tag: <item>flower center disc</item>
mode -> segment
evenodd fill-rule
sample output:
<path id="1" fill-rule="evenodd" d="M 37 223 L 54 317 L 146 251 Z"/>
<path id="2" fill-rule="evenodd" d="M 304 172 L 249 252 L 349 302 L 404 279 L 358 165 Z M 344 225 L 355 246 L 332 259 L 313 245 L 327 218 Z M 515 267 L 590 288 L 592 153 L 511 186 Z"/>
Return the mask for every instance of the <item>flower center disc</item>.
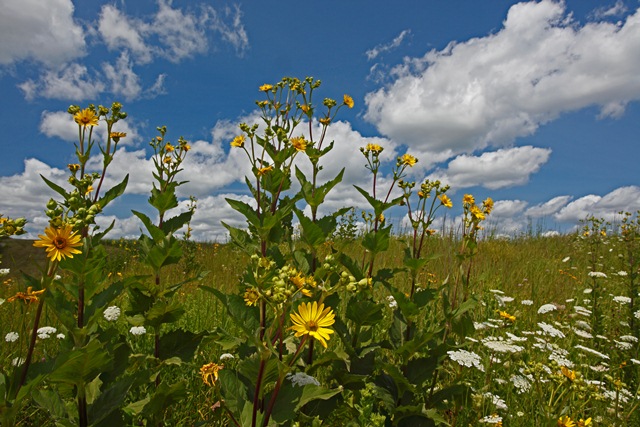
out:
<path id="1" fill-rule="evenodd" d="M 58 237 L 53 240 L 53 242 L 54 246 L 58 249 L 62 249 L 66 247 L 66 243 L 67 243 L 66 239 L 65 239 L 61 237 Z"/>
<path id="2" fill-rule="evenodd" d="M 318 326 L 316 322 L 314 321 L 309 321 L 307 326 L 308 330 L 312 331 L 316 331 L 318 330 Z"/>

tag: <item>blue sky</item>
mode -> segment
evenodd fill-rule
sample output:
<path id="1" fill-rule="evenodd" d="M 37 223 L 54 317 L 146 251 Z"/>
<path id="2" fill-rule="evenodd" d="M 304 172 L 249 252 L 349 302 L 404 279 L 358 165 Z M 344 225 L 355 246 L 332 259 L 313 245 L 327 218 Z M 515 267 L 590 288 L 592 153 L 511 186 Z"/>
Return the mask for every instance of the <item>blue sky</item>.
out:
<path id="1" fill-rule="evenodd" d="M 220 220 L 239 221 L 223 199 L 229 197 L 247 198 L 241 184 L 248 165 L 228 148 L 240 122 L 257 120 L 254 101 L 261 98 L 257 88 L 286 76 L 313 76 L 324 81 L 318 95 L 340 99 L 345 92 L 354 97 L 356 108 L 342 111 L 330 134 L 337 146 L 325 170 L 327 180 L 347 164 L 346 178 L 327 203 L 327 210 L 349 205 L 364 209 L 365 201 L 352 187 L 370 185 L 358 147 L 371 142 L 384 145 L 389 167 L 397 155 L 409 152 L 421 159 L 411 179 L 437 178 L 451 184 L 454 202 L 468 192 L 497 201 L 492 221 L 505 233 L 524 231 L 529 222 L 544 224 L 545 230 L 568 230 L 589 214 L 614 220 L 616 212 L 640 210 L 638 172 L 640 116 L 640 3 L 636 0 L 601 1 L 581 0 L 525 2 L 501 1 L 326 1 L 321 3 L 284 1 L 237 2 L 135 1 L 5 0 L 0 11 L 0 122 L 3 132 L 0 162 L 0 213 L 28 217 L 31 238 L 48 224 L 42 210 L 51 193 L 38 175 L 64 182 L 66 164 L 73 161 L 73 142 L 78 130 L 65 109 L 71 104 L 122 102 L 129 117 L 118 130 L 128 133 L 107 177 L 114 182 L 130 172 L 133 180 L 124 198 L 106 212 L 107 218 L 120 218 L 112 236 L 137 236 L 140 226 L 129 210 L 142 210 L 152 181 L 147 142 L 156 134 L 155 127 L 166 124 L 170 141 L 182 136 L 194 146 L 183 177 L 191 182 L 180 188 L 182 197 L 197 196 L 199 206 L 193 225 L 198 239 L 224 240 Z"/>

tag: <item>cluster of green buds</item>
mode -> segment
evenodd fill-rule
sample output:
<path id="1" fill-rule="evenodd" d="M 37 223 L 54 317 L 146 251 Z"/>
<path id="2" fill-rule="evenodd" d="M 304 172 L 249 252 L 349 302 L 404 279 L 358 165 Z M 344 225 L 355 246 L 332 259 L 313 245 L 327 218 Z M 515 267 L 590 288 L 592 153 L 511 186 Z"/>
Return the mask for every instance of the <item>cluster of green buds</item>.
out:
<path id="1" fill-rule="evenodd" d="M 344 285 L 349 292 L 355 292 L 360 290 L 369 289 L 372 287 L 372 278 L 364 278 L 357 280 L 354 276 L 349 274 L 346 270 L 341 273 L 340 283 Z"/>
<path id="2" fill-rule="evenodd" d="M 0 237 L 7 237 L 15 235 L 20 235 L 25 233 L 24 227 L 28 221 L 23 217 L 14 219 L 5 217 L 0 213 Z"/>
<path id="3" fill-rule="evenodd" d="M 302 272 L 291 266 L 286 265 L 277 271 L 273 280 L 271 288 L 264 293 L 272 301 L 277 304 L 290 300 L 297 295 L 301 294 L 307 297 L 311 297 L 317 285 L 313 276 L 305 276 Z"/>
<path id="4" fill-rule="evenodd" d="M 364 166 L 375 174 L 379 169 L 381 162 L 379 156 L 383 152 L 384 148 L 377 144 L 369 143 L 364 147 L 360 147 L 360 150 L 367 160 L 367 165 Z"/>
<path id="5" fill-rule="evenodd" d="M 172 178 L 181 170 L 180 167 L 185 158 L 187 153 L 191 148 L 188 142 L 183 137 L 179 137 L 178 142 L 175 146 L 171 142 L 164 140 L 167 130 L 166 126 L 156 128 L 160 134 L 154 138 L 149 142 L 155 153 L 154 163 L 160 174 L 161 179 L 166 179 L 166 181 L 172 181 Z"/>

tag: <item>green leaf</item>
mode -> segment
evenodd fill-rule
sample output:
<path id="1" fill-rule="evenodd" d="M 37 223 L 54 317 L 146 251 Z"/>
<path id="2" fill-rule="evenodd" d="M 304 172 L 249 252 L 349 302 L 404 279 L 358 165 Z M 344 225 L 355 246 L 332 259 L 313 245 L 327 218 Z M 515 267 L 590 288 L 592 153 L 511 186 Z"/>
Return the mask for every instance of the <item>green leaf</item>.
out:
<path id="1" fill-rule="evenodd" d="M 144 405 L 144 409 L 142 411 L 142 415 L 147 417 L 151 416 L 155 416 L 156 419 L 162 419 L 162 414 L 174 404 L 181 402 L 187 397 L 187 385 L 186 381 L 181 381 L 170 385 L 166 382 L 161 382 L 148 402 Z"/>
<path id="2" fill-rule="evenodd" d="M 151 192 L 151 195 L 148 200 L 151 205 L 157 209 L 160 215 L 164 214 L 165 212 L 178 206 L 178 200 L 175 194 L 175 188 L 178 184 L 174 182 L 168 183 L 166 189 L 162 191 L 154 187 Z"/>
<path id="3" fill-rule="evenodd" d="M 327 389 L 323 387 L 312 384 L 308 384 L 304 386 L 302 395 L 295 409 L 298 410 L 308 403 L 315 400 L 326 400 L 342 392 L 342 388 L 332 389 Z"/>
<path id="4" fill-rule="evenodd" d="M 163 324 L 177 322 L 185 314 L 185 310 L 181 303 L 176 300 L 172 300 L 169 302 L 160 300 L 156 302 L 146 314 L 145 316 L 148 325 L 158 327 Z"/>
<path id="5" fill-rule="evenodd" d="M 132 210 L 132 213 L 138 217 L 142 221 L 150 235 L 155 242 L 159 242 L 163 240 L 166 236 L 164 232 L 160 228 L 153 224 L 150 218 L 144 214 L 138 211 Z"/>
<path id="6" fill-rule="evenodd" d="M 376 325 L 383 320 L 383 306 L 369 300 L 358 300 L 354 298 L 349 301 L 346 312 L 346 317 L 351 320 L 357 325 L 362 326 Z"/>
<path id="7" fill-rule="evenodd" d="M 255 227 L 259 227 L 261 224 L 260 218 L 259 218 L 256 210 L 248 204 L 244 202 L 230 198 L 226 198 L 227 203 L 235 210 L 242 214 L 247 220 L 247 222 Z"/>
<path id="8" fill-rule="evenodd" d="M 181 329 L 178 329 L 164 334 L 160 339 L 159 353 L 162 359 L 167 359 L 173 357 L 178 357 L 183 361 L 187 362 L 193 359 L 198 347 L 205 336 L 205 332 L 195 333 Z"/>
<path id="9" fill-rule="evenodd" d="M 192 211 L 188 211 L 180 214 L 167 220 L 165 220 L 161 227 L 164 233 L 169 234 L 175 232 L 181 228 L 191 220 L 193 213 Z"/>
<path id="10" fill-rule="evenodd" d="M 216 289 L 207 286 L 201 285 L 200 288 L 215 295 L 221 302 L 226 309 L 236 326 L 242 329 L 248 339 L 252 341 L 256 347 L 262 347 L 261 341 L 257 338 L 256 333 L 260 325 L 258 317 L 258 310 L 247 306 L 242 297 L 238 295 L 227 295 Z"/>
<path id="11" fill-rule="evenodd" d="M 306 217 L 303 212 L 296 208 L 294 211 L 300 223 L 302 229 L 301 238 L 304 242 L 312 248 L 316 248 L 320 245 L 326 240 L 326 236 L 320 226 L 312 221 L 311 219 Z"/>
<path id="12" fill-rule="evenodd" d="M 248 406 L 252 406 L 248 399 L 246 385 L 237 377 L 236 373 L 229 369 L 226 368 L 219 371 L 219 380 L 222 394 L 225 406 L 233 413 L 235 418 L 239 419 L 245 405 L 248 401 Z"/>
<path id="13" fill-rule="evenodd" d="M 49 187 L 62 196 L 65 200 L 69 198 L 69 194 L 61 187 L 46 178 L 42 175 L 40 175 L 41 177 Z"/>
<path id="14" fill-rule="evenodd" d="M 46 410 L 54 420 L 64 419 L 68 416 L 65 405 L 58 392 L 52 390 L 40 389 L 32 390 L 31 396 L 36 403 L 42 408 Z"/>
<path id="15" fill-rule="evenodd" d="M 123 181 L 118 184 L 107 191 L 104 196 L 97 200 L 98 205 L 102 208 L 106 207 L 111 201 L 123 194 L 125 190 L 128 183 L 129 175 L 128 173 L 123 180 Z"/>
<path id="16" fill-rule="evenodd" d="M 49 375 L 48 379 L 54 382 L 58 382 L 75 385 L 88 382 L 92 380 L 111 365 L 112 359 L 108 352 L 99 341 L 95 340 L 89 342 L 85 347 L 75 349 L 66 354 L 61 354 L 56 362 L 53 372 Z"/>
<path id="17" fill-rule="evenodd" d="M 365 234 L 362 239 L 362 246 L 373 254 L 377 254 L 381 252 L 385 251 L 389 248 L 390 240 L 391 225 L 379 228 L 378 231 L 372 230 Z"/>
<path id="18" fill-rule="evenodd" d="M 242 229 L 230 226 L 223 221 L 220 223 L 228 230 L 230 235 L 231 241 L 235 244 L 247 254 L 253 254 L 255 247 L 255 245 L 249 233 Z"/>

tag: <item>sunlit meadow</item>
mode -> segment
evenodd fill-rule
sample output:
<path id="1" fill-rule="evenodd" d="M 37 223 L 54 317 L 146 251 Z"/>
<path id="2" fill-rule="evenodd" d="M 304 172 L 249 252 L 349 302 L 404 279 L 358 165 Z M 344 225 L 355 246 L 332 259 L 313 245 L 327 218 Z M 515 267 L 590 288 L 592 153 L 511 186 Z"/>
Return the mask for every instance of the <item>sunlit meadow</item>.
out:
<path id="1" fill-rule="evenodd" d="M 199 204 L 192 196 L 187 210 L 179 213 L 177 192 L 184 159 L 192 153 L 190 143 L 161 126 L 151 142 L 154 184 L 148 200 L 155 216 L 133 211 L 144 231 L 138 240 L 114 240 L 95 223 L 107 205 L 125 192 L 129 178 L 109 189 L 102 187 L 119 142 L 126 137 L 117 127 L 127 116 L 122 105 L 69 107 L 69 120 L 78 124 L 77 163 L 69 164 L 69 180 L 57 183 L 44 179 L 53 196 L 43 208 L 50 222 L 32 248 L 42 261 L 39 268 L 16 270 L 8 238 L 22 234 L 27 219 L 0 217 L 0 234 L 7 249 L 2 251 L 0 305 L 0 418 L 3 426 L 198 426 L 425 426 L 452 425 L 539 426 L 638 425 L 640 309 L 637 289 L 640 223 L 637 214 L 621 213 L 618 224 L 587 217 L 575 234 L 547 238 L 531 233 L 499 239 L 491 230 L 492 199 L 476 200 L 472 194 L 450 196 L 448 184 L 435 181 L 414 182 L 408 173 L 419 159 L 407 152 L 390 165 L 381 162 L 382 145 L 361 146 L 363 172 L 371 173 L 370 188 L 355 187 L 371 207 L 361 213 L 350 207 L 320 216 L 326 197 L 342 180 L 344 169 L 334 177 L 323 174 L 323 160 L 339 141 L 326 141 L 327 130 L 343 110 L 355 106 L 349 94 L 317 102 L 320 80 L 288 78 L 257 88 L 260 125 L 241 124 L 229 147 L 243 152 L 252 171 L 245 181 L 253 201 L 227 200 L 246 227 L 228 226 L 229 242 L 207 243 L 192 240 L 190 221 Z M 401 229 L 388 223 L 389 209 L 403 209 L 408 224 Z M 453 205 L 463 208 L 458 222 L 435 227 Z M 101 170 L 88 170 L 88 158 L 98 155 L 103 159 Z M 94 127 L 106 126 L 107 141 L 95 140 Z"/>

